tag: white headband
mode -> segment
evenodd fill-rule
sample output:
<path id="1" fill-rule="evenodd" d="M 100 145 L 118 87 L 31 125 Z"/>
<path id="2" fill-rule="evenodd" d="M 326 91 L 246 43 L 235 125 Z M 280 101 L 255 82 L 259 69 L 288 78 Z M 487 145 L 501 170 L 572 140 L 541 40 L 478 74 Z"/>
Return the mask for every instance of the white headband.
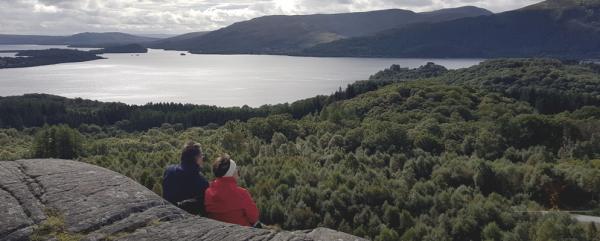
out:
<path id="1" fill-rule="evenodd" d="M 222 177 L 232 177 L 237 167 L 236 168 L 236 164 L 231 158 L 230 160 L 230 165 L 229 169 L 225 175 Z"/>

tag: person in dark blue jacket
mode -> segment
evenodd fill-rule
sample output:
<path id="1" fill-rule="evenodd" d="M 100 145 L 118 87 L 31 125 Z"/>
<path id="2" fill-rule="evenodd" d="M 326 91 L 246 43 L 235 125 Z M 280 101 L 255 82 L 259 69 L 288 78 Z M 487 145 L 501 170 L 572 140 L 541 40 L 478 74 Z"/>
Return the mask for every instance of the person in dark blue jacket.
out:
<path id="1" fill-rule="evenodd" d="M 163 182 L 163 198 L 188 212 L 194 214 L 199 214 L 205 216 L 204 198 L 205 192 L 209 185 L 208 181 L 200 173 L 200 166 L 202 163 L 204 155 L 200 144 L 193 141 L 188 141 L 183 147 L 179 164 L 169 166 L 165 172 Z"/>

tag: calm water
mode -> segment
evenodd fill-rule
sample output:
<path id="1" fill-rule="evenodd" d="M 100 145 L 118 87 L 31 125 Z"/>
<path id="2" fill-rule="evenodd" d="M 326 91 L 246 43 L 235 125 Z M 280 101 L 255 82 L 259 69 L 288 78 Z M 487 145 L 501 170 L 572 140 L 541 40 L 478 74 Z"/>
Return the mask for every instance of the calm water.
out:
<path id="1" fill-rule="evenodd" d="M 262 105 L 289 102 L 312 97 L 322 94 L 328 94 L 357 80 L 366 80 L 371 75 L 394 64 L 414 68 L 432 62 L 454 69 L 473 66 L 481 62 L 481 59 L 400 59 L 378 58 L 323 58 L 253 55 L 192 55 L 180 56 L 181 52 L 157 50 L 149 50 L 148 54 L 104 54 L 108 59 L 79 63 L 72 63 L 16 69 L 0 69 L 0 96 L 21 95 L 27 93 L 48 93 L 72 98 L 77 97 L 108 102 L 121 102 L 129 104 L 145 104 L 149 102 L 168 102 L 202 104 L 222 106 L 239 106 L 246 105 L 257 107 Z M 0 50 L 8 47 L 0 45 Z"/>

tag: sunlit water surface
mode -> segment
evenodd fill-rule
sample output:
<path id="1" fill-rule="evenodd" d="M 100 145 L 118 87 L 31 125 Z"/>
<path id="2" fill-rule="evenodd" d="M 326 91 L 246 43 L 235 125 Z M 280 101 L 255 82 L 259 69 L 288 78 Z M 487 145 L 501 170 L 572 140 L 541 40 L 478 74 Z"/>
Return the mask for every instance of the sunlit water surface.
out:
<path id="1" fill-rule="evenodd" d="M 129 104 L 140 104 L 163 102 L 203 104 L 229 107 L 246 105 L 256 107 L 266 104 L 274 104 L 294 101 L 324 94 L 330 94 L 341 87 L 345 88 L 347 84 L 366 79 L 371 75 L 394 64 L 398 64 L 404 67 L 415 68 L 430 62 L 442 65 L 450 69 L 469 67 L 481 63 L 482 59 L 405 59 L 383 58 L 323 58 L 256 55 L 180 55 L 181 52 L 157 50 L 151 50 L 144 54 L 103 54 L 107 59 L 85 62 L 12 69 L 0 69 L 0 96 L 21 95 L 27 93 L 47 93 L 71 98 L 78 97 L 108 102 L 121 102 Z M 12 46 L 0 45 L 0 50 L 13 49 L 36 49 L 28 46 Z M 37 49 L 48 48 L 43 46 Z"/>

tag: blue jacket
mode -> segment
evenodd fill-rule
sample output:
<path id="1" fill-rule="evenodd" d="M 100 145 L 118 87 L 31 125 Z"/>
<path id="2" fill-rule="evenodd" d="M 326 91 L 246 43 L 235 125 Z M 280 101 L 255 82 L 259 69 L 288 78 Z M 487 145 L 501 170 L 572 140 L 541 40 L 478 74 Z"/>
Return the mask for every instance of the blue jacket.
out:
<path id="1" fill-rule="evenodd" d="M 204 197 L 205 192 L 209 185 L 208 181 L 200 173 L 200 166 L 195 163 L 181 163 L 169 166 L 165 172 L 163 182 L 163 198 L 177 206 L 177 203 L 189 199 L 200 197 Z"/>

